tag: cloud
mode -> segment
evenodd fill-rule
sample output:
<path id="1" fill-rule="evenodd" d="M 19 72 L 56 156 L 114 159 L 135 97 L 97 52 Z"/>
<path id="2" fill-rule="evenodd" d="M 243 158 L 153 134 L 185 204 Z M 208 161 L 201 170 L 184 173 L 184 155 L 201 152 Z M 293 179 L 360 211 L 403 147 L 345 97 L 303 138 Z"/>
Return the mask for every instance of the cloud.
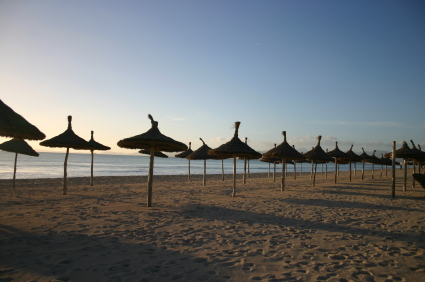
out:
<path id="1" fill-rule="evenodd" d="M 214 142 L 226 143 L 229 139 L 222 137 L 215 137 L 217 138 L 209 139 L 209 141 Z"/>

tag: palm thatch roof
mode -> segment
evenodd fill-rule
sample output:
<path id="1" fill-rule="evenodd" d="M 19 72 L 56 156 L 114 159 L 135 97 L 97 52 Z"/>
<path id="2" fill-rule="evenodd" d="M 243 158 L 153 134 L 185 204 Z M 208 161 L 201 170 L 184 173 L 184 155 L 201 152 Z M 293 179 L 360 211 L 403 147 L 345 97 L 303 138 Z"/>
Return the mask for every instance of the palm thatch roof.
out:
<path id="1" fill-rule="evenodd" d="M 153 120 L 153 118 L 149 113 L 148 117 L 151 121 L 151 128 L 146 132 L 142 134 L 120 140 L 117 144 L 120 148 L 137 149 L 148 149 L 155 148 L 155 151 L 176 152 L 184 151 L 188 149 L 186 145 L 182 143 L 164 135 L 159 131 L 158 126 L 158 122 Z"/>
<path id="2" fill-rule="evenodd" d="M 189 142 L 189 148 L 185 151 L 181 153 L 175 155 L 176 158 L 185 158 L 194 151 L 191 150 L 191 142 Z"/>
<path id="3" fill-rule="evenodd" d="M 374 164 L 382 164 L 381 161 L 381 159 L 375 156 L 376 149 L 375 151 L 374 149 L 372 156 L 371 155 L 369 159 L 365 159 L 366 162 Z"/>
<path id="4" fill-rule="evenodd" d="M 1 100 L 0 101 L 0 136 L 9 137 L 18 139 L 37 140 L 43 140 L 46 136 L 40 130 L 14 111 Z"/>
<path id="5" fill-rule="evenodd" d="M 361 161 L 362 158 L 360 156 L 353 152 L 352 147 L 353 149 L 353 145 L 351 145 L 350 150 L 345 153 L 349 155 L 349 158 L 347 158 L 351 161 Z"/>
<path id="6" fill-rule="evenodd" d="M 163 153 L 159 151 L 155 151 L 154 154 L 155 157 L 168 158 L 168 156 Z M 143 149 L 138 152 L 142 154 L 150 155 L 151 151 L 149 150 Z"/>
<path id="7" fill-rule="evenodd" d="M 401 148 L 396 150 L 395 152 L 396 158 L 410 159 L 418 156 L 415 152 L 411 150 L 405 141 L 403 141 L 402 146 Z M 388 153 L 383 156 L 385 157 L 392 157 L 392 153 Z"/>
<path id="8" fill-rule="evenodd" d="M 306 158 L 293 147 L 291 146 L 287 143 L 286 135 L 286 131 L 281 132 L 283 133 L 284 139 L 282 143 L 276 147 L 263 154 L 263 157 L 279 158 L 283 159 L 298 160 L 302 160 Z"/>
<path id="9" fill-rule="evenodd" d="M 383 153 L 380 159 L 381 164 L 386 165 L 384 166 L 388 166 L 392 165 L 392 160 L 389 158 L 385 158 L 384 155 Z"/>
<path id="10" fill-rule="evenodd" d="M 412 149 L 411 147 L 412 153 L 416 156 L 411 158 L 413 158 L 417 160 L 421 160 L 421 161 L 425 159 L 425 152 L 422 151 L 416 148 L 415 143 L 411 140 L 410 140 L 412 144 Z"/>
<path id="11" fill-rule="evenodd" d="M 335 142 L 335 149 L 331 151 L 327 152 L 328 156 L 335 158 L 335 159 L 350 159 L 350 155 L 349 155 L 346 153 L 341 151 L 338 147 L 338 142 Z M 338 163 L 340 163 L 339 160 L 338 161 Z"/>
<path id="12" fill-rule="evenodd" d="M 0 144 L 0 150 L 6 151 L 9 152 L 22 154 L 32 156 L 38 157 L 39 155 L 27 142 L 22 139 L 13 139 Z"/>
<path id="13" fill-rule="evenodd" d="M 363 150 L 362 154 L 359 155 L 359 157 L 363 160 L 361 161 L 365 161 L 372 158 L 371 157 L 371 156 L 367 154 L 364 150 L 364 148 L 362 148 L 362 152 Z"/>
<path id="14" fill-rule="evenodd" d="M 79 149 L 86 150 L 90 150 L 91 148 L 90 144 L 82 138 L 77 135 L 73 132 L 71 123 L 72 121 L 72 116 L 68 116 L 68 127 L 66 131 L 59 135 L 50 139 L 40 142 L 40 145 L 48 147 L 57 147 Z"/>
<path id="15" fill-rule="evenodd" d="M 305 153 L 304 156 L 307 159 L 314 162 L 325 162 L 332 161 L 332 158 L 326 154 L 324 150 L 321 148 L 320 143 L 322 136 L 319 135 L 318 138 L 318 142 L 316 146 L 311 150 Z"/>
<path id="16" fill-rule="evenodd" d="M 94 133 L 94 131 L 91 131 L 91 138 L 88 142 L 91 148 L 93 148 L 90 150 L 110 150 L 111 148 L 102 144 L 99 143 L 95 141 L 93 137 Z"/>
<path id="17" fill-rule="evenodd" d="M 240 140 L 238 136 L 238 130 L 241 122 L 235 122 L 235 132 L 233 138 L 228 142 L 218 147 L 219 148 L 209 150 L 208 153 L 212 155 L 224 157 L 228 158 L 233 157 L 254 158 L 259 159 L 262 155 L 254 150 L 249 146 L 245 143 Z"/>
<path id="18" fill-rule="evenodd" d="M 205 143 L 201 137 L 200 139 L 203 144 L 202 146 L 187 156 L 186 158 L 190 160 L 199 160 L 216 159 L 220 159 L 216 156 L 208 154 L 208 151 L 212 149 L 207 145 Z"/>

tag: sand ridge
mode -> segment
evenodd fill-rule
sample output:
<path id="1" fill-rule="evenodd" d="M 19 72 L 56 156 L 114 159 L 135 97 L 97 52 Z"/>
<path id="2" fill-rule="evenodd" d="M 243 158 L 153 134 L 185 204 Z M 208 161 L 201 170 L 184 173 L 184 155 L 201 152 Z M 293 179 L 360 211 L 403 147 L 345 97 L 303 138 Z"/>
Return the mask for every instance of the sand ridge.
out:
<path id="1" fill-rule="evenodd" d="M 350 184 L 346 172 L 342 172 L 337 184 L 333 184 L 333 173 L 317 176 L 316 187 L 311 187 L 311 180 L 307 173 L 294 180 L 288 174 L 286 191 L 280 191 L 279 178 L 275 183 L 265 174 L 252 174 L 244 185 L 239 175 L 237 197 L 231 198 L 232 176 L 227 174 L 225 181 L 221 181 L 221 175 L 208 176 L 206 188 L 202 186 L 202 176 L 193 176 L 189 183 L 186 176 L 154 176 L 153 208 L 146 208 L 146 177 L 96 177 L 93 187 L 89 186 L 89 178 L 69 178 L 68 195 L 61 195 L 61 179 L 45 179 L 17 180 L 17 188 L 12 192 L 9 180 L 0 180 L 0 281 L 341 281 L 421 281 L 425 273 L 425 190 L 419 186 L 401 191 L 403 171 L 398 171 L 396 199 L 390 197 L 391 179 L 377 176 L 372 180 L 369 173 L 362 182 L 359 171 Z"/>

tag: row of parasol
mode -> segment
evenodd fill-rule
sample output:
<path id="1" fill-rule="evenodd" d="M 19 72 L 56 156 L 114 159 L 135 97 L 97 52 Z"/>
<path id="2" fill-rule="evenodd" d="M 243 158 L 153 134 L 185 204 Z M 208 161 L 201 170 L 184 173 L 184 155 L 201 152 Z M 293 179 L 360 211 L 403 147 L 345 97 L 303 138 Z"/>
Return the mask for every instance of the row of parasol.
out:
<path id="1" fill-rule="evenodd" d="M 286 131 L 282 132 L 284 139 L 282 143 L 263 154 L 256 151 L 249 146 L 246 141 L 242 142 L 238 136 L 240 122 L 235 122 L 235 130 L 233 138 L 228 142 L 214 149 L 209 148 L 201 138 L 203 144 L 198 150 L 193 151 L 184 144 L 162 134 L 158 128 L 158 122 L 154 120 L 152 116 L 148 115 L 151 122 L 151 128 L 145 133 L 120 140 L 117 144 L 119 147 L 131 149 L 141 149 L 140 153 L 150 154 L 150 159 L 147 189 L 147 207 L 152 206 L 152 193 L 154 156 L 167 157 L 160 152 L 184 152 L 175 156 L 189 159 L 189 181 L 190 179 L 190 160 L 204 160 L 204 175 L 203 184 L 205 184 L 206 159 L 222 159 L 233 158 L 233 187 L 232 196 L 236 196 L 236 159 L 241 158 L 245 160 L 262 158 L 263 161 L 276 163 L 280 159 L 282 164 L 281 191 L 285 191 L 285 164 L 290 161 L 299 162 L 307 160 L 311 162 L 314 168 L 313 181 L 314 187 L 317 163 L 334 161 L 336 167 L 338 163 L 350 163 L 350 182 L 351 180 L 351 162 L 361 161 L 382 164 L 382 160 L 374 156 L 369 156 L 363 151 L 363 155 L 356 155 L 351 149 L 346 153 L 340 151 L 337 144 L 335 149 L 326 154 L 320 146 L 321 136 L 319 136 L 317 145 L 308 152 L 304 154 L 299 153 L 294 147 L 289 145 L 286 139 Z M 39 155 L 23 140 L 41 140 L 45 138 L 44 134 L 5 104 L 0 99 L 0 136 L 11 137 L 14 138 L 0 145 L 1 150 L 35 156 Z M 39 145 L 50 147 L 62 147 L 67 148 L 64 165 L 63 194 L 67 192 L 66 182 L 67 176 L 67 160 L 70 148 L 78 150 L 90 150 L 92 154 L 91 185 L 93 185 L 93 150 L 109 150 L 110 148 L 94 141 L 92 132 L 90 141 L 86 141 L 73 132 L 71 124 L 72 118 L 68 116 L 68 129 L 61 134 L 48 140 L 43 141 Z M 404 141 L 403 147 L 395 152 L 396 157 L 408 160 L 414 159 L 419 160 L 425 159 L 425 153 L 415 148 L 415 150 L 409 148 Z M 14 179 L 16 170 L 16 156 L 15 158 Z M 335 169 L 335 183 L 337 175 L 337 169 Z M 245 182 L 245 170 L 244 168 L 244 184 Z"/>

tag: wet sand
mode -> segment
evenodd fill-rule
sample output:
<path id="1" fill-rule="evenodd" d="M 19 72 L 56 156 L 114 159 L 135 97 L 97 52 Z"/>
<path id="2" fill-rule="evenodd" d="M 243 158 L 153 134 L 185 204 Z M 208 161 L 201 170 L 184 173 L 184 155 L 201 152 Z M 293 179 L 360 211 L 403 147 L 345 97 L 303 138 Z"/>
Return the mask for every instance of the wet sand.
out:
<path id="1" fill-rule="evenodd" d="M 0 180 L 0 281 L 283 281 L 423 281 L 425 274 L 425 191 L 418 183 L 414 189 L 409 178 L 407 192 L 402 191 L 402 171 L 398 170 L 396 198 L 391 198 L 391 177 L 381 178 L 376 170 L 374 180 L 368 171 L 364 181 L 360 181 L 360 171 L 349 183 L 347 172 L 343 172 L 335 185 L 332 174 L 317 174 L 316 187 L 312 187 L 309 174 L 298 176 L 296 181 L 289 173 L 285 192 L 280 191 L 279 179 L 274 182 L 264 174 L 251 174 L 246 184 L 242 184 L 242 176 L 238 175 L 237 197 L 231 198 L 232 176 L 227 174 L 225 181 L 221 181 L 221 175 L 207 176 L 207 187 L 202 186 L 202 176 L 195 175 L 189 183 L 186 176 L 154 176 L 153 207 L 146 208 L 146 177 L 96 177 L 93 186 L 89 186 L 89 178 L 68 178 L 68 195 L 62 195 L 61 179 L 43 179 L 17 180 L 15 190 L 11 190 L 11 180 Z"/>

